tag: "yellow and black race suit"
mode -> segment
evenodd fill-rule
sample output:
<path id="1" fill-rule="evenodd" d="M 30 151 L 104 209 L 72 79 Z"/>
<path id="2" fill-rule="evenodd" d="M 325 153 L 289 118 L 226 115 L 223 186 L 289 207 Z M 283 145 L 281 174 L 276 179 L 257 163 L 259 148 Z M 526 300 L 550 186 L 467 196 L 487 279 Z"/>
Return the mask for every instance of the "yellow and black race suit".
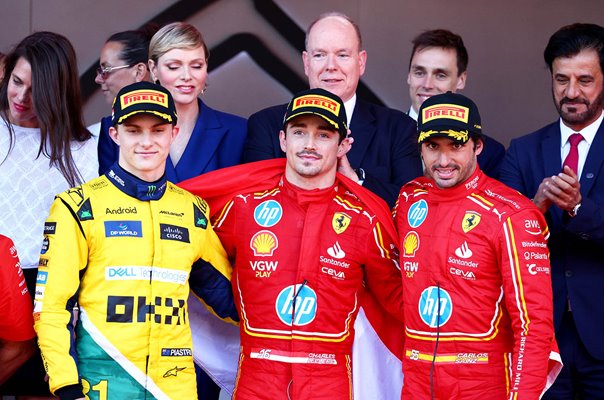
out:
<path id="1" fill-rule="evenodd" d="M 107 174 L 57 196 L 45 225 L 45 236 L 41 253 L 34 308 L 35 324 L 52 392 L 65 399 L 81 396 L 83 391 L 91 399 L 196 399 L 196 383 L 192 357 L 192 342 L 186 303 L 190 288 L 222 318 L 237 320 L 230 285 L 230 267 L 224 251 L 209 222 L 207 204 L 199 198 L 169 183 L 165 179 L 149 184 L 127 173 L 116 164 Z M 79 306 L 79 317 L 74 330 L 72 310 L 76 302 Z"/>

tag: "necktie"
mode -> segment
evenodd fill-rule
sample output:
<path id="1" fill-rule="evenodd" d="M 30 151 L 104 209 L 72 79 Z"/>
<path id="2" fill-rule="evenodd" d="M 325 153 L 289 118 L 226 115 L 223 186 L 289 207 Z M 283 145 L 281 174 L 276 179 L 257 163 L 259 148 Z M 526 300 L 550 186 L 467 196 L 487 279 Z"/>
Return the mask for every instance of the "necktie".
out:
<path id="1" fill-rule="evenodd" d="M 570 144 L 570 150 L 566 158 L 563 163 L 563 166 L 568 166 L 573 169 L 574 173 L 578 173 L 578 158 L 579 160 L 578 151 L 578 144 L 584 139 L 582 135 L 578 133 L 574 133 L 569 137 L 568 141 Z"/>

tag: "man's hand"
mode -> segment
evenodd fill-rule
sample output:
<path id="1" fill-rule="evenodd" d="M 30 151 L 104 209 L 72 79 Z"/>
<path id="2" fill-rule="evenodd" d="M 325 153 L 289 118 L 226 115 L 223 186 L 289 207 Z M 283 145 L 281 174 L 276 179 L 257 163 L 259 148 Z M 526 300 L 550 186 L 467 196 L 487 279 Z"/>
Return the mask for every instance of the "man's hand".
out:
<path id="1" fill-rule="evenodd" d="M 545 214 L 549 208 L 552 204 L 552 201 L 547 197 L 546 192 L 547 187 L 549 186 L 552 179 L 552 177 L 546 177 L 540 184 L 536 193 L 532 200 L 535 205 L 539 208 L 541 212 Z"/>
<path id="2" fill-rule="evenodd" d="M 352 146 L 354 142 L 354 138 L 350 136 L 350 130 L 348 130 L 348 136 L 344 140 L 348 142 L 347 147 L 348 149 L 343 154 L 339 156 L 337 171 L 345 176 L 358 183 L 359 179 L 354 169 L 351 165 L 346 155 Z"/>
<path id="3" fill-rule="evenodd" d="M 564 166 L 563 171 L 556 175 L 544 179 L 539 188 L 533 200 L 534 203 L 544 212 L 553 204 L 566 211 L 571 211 L 575 206 L 581 202 L 582 198 L 580 191 L 580 185 L 579 180 L 575 172 L 569 166 Z"/>
<path id="4" fill-rule="evenodd" d="M 357 183 L 359 180 L 358 176 L 348 160 L 346 155 L 343 155 L 343 156 L 339 158 L 337 172 L 338 172 L 344 175 Z"/>

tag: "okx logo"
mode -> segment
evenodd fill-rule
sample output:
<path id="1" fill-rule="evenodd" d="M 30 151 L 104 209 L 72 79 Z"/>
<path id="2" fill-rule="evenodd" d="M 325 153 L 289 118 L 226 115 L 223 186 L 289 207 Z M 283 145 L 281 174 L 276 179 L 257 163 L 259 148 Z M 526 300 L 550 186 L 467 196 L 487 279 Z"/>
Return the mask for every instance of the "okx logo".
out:
<path id="1" fill-rule="evenodd" d="M 316 292 L 311 288 L 304 284 L 298 284 L 289 286 L 283 289 L 279 294 L 276 301 L 276 312 L 282 322 L 289 326 L 293 325 L 300 326 L 306 325 L 310 323 L 315 319 L 317 311 L 317 299 Z"/>

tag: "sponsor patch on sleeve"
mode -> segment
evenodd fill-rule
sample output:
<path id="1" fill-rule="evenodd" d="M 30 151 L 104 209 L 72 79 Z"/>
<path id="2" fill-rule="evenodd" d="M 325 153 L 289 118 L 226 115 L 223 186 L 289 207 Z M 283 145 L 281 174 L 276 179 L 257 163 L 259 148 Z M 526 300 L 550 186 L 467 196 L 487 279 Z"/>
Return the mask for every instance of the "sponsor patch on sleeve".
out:
<path id="1" fill-rule="evenodd" d="M 192 352 L 191 348 L 162 348 L 161 352 L 161 356 L 166 357 L 173 357 L 188 356 L 192 356 Z"/>
<path id="2" fill-rule="evenodd" d="M 56 222 L 46 222 L 44 226 L 44 234 L 47 235 L 54 234 L 56 231 Z"/>
<path id="3" fill-rule="evenodd" d="M 47 281 L 47 278 L 48 272 L 44 271 L 39 271 L 37 275 L 36 285 L 45 285 Z"/>

